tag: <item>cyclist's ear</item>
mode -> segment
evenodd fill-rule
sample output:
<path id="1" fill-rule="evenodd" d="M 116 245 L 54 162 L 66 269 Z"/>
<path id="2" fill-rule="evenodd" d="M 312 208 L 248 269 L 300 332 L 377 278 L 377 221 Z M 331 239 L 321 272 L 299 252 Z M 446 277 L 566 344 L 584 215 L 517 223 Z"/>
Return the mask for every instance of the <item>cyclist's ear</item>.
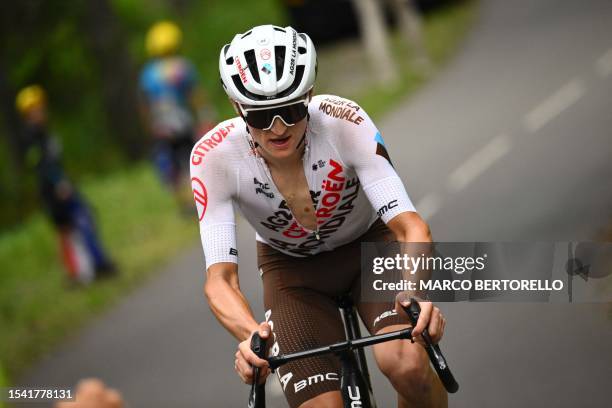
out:
<path id="1" fill-rule="evenodd" d="M 314 87 L 312 87 L 310 91 L 308 93 L 308 100 L 310 103 L 311 98 L 312 99 L 314 92 Z"/>
<path id="2" fill-rule="evenodd" d="M 233 107 L 236 114 L 242 117 L 243 116 L 238 106 L 237 102 L 230 98 L 228 98 L 232 106 Z"/>

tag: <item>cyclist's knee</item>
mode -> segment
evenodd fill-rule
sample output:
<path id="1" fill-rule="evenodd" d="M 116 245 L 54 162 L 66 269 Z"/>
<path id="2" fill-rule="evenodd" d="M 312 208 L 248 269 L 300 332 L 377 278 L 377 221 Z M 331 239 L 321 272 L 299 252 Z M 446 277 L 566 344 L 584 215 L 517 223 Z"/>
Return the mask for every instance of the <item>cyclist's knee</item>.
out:
<path id="1" fill-rule="evenodd" d="M 298 408 L 342 408 L 343 404 L 341 395 L 339 391 L 331 391 L 319 395 L 301 404 Z"/>
<path id="2" fill-rule="evenodd" d="M 377 364 L 382 372 L 394 385 L 411 386 L 415 388 L 429 387 L 430 375 L 429 360 L 424 350 L 420 345 L 398 340 L 387 343 L 383 343 L 374 347 L 374 353 Z"/>

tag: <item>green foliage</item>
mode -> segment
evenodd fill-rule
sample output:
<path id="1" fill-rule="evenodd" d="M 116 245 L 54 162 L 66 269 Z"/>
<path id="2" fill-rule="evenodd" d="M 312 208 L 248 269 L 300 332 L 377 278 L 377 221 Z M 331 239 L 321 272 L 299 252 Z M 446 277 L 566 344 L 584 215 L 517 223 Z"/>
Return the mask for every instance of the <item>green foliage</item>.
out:
<path id="1" fill-rule="evenodd" d="M 83 140 L 96 142 L 105 139 L 107 132 L 100 103 L 100 89 L 104 84 L 98 82 L 97 69 L 93 62 L 82 32 L 81 19 L 83 11 L 81 2 L 63 2 L 58 5 L 47 2 L 33 2 L 37 7 L 22 6 L 19 14 L 26 24 L 13 34 L 7 43 L 10 47 L 2 52 L 4 57 L 10 57 L 9 80 L 16 89 L 31 83 L 40 83 L 48 91 L 52 121 L 57 132 L 62 134 L 62 138 L 67 151 L 71 153 L 70 158 L 82 156 L 85 152 L 79 149 L 84 143 L 78 144 Z M 80 163 L 77 169 L 87 171 L 96 170 L 101 163 L 92 155 L 86 164 Z"/>
<path id="2" fill-rule="evenodd" d="M 8 379 L 5 373 L 2 363 L 1 359 L 0 362 L 0 388 L 9 386 Z M 0 408 L 3 408 L 5 405 L 3 401 L 0 401 Z"/>

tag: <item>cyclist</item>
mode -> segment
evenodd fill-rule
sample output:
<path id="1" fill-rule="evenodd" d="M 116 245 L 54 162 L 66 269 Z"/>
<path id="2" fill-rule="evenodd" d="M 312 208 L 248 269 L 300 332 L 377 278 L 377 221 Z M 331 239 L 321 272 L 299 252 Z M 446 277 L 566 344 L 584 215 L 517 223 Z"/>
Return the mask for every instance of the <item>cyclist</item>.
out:
<path id="1" fill-rule="evenodd" d="M 56 228 L 59 233 L 64 263 L 72 281 L 80 283 L 89 283 L 92 279 L 111 275 L 115 273 L 115 266 L 101 244 L 90 209 L 66 174 L 61 161 L 61 148 L 57 139 L 51 135 L 48 129 L 48 117 L 46 92 L 38 85 L 31 85 L 22 89 L 18 94 L 16 100 L 16 107 L 24 122 L 24 147 L 26 164 L 34 169 L 37 175 L 40 194 L 43 204 Z"/>
<path id="2" fill-rule="evenodd" d="M 188 60 L 178 55 L 182 37 L 181 31 L 177 25 L 168 21 L 161 21 L 151 27 L 146 37 L 146 47 L 150 60 L 143 69 L 140 78 L 140 109 L 146 126 L 154 140 L 154 159 L 162 178 L 173 190 L 180 204 L 192 211 L 188 179 L 188 158 L 196 137 L 200 136 L 213 126 L 212 110 L 204 108 L 204 100 L 203 93 L 197 84 L 196 71 Z"/>
<path id="3" fill-rule="evenodd" d="M 257 331 L 272 343 L 270 354 L 288 353 L 342 341 L 344 334 L 334 297 L 349 292 L 354 296 L 357 310 L 370 333 L 383 333 L 407 327 L 408 318 L 393 311 L 395 302 L 373 303 L 359 301 L 360 243 L 372 241 L 430 242 L 429 228 L 415 211 L 400 179 L 392 166 L 380 133 L 363 109 L 354 102 L 337 96 L 312 94 L 316 71 L 316 51 L 309 37 L 290 28 L 265 25 L 240 34 L 221 49 L 219 64 L 223 86 L 239 116 L 222 122 L 196 143 L 191 155 L 191 175 L 207 269 L 205 292 L 211 309 L 222 325 L 239 340 L 234 369 L 244 382 L 252 381 L 251 364 L 261 367 L 267 376 L 266 361 L 256 357 L 249 348 L 251 335 Z M 374 354 L 378 365 L 398 392 L 399 406 L 446 406 L 447 394 L 429 364 L 427 355 L 421 345 L 394 341 L 374 346 Z M 339 364 L 334 357 L 322 356 L 286 364 L 277 373 L 290 407 L 341 407 Z M 258 263 L 264 289 L 265 321 L 258 324 L 239 286 L 233 203 L 256 230 Z M 446 320 L 430 302 L 421 302 L 422 315 L 414 331 L 417 336 L 427 327 L 435 342 L 441 338 Z"/>

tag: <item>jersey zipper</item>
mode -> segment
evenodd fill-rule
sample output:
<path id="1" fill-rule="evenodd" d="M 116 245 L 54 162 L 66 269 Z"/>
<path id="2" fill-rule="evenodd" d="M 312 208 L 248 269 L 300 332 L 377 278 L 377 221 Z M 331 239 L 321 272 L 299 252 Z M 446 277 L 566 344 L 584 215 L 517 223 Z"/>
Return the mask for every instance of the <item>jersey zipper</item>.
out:
<path id="1" fill-rule="evenodd" d="M 315 183 L 315 174 L 310 168 L 308 164 L 310 161 L 310 145 L 307 139 L 304 140 L 305 146 L 305 150 L 302 157 L 303 167 L 308 181 L 309 195 L 310 193 L 310 187 L 315 188 L 314 181 Z M 263 157 L 257 153 L 256 159 L 268 181 L 280 196 L 280 193 L 273 180 L 268 167 Z M 317 240 L 320 241 L 319 226 L 317 221 L 315 230 L 313 232 Z M 309 230 L 301 225 L 290 209 L 292 219 L 302 228 L 307 231 Z M 318 200 L 316 204 L 313 201 L 313 206 L 315 213 L 315 220 L 316 218 L 316 213 L 318 206 Z"/>
<path id="2" fill-rule="evenodd" d="M 302 158 L 305 173 L 307 174 L 309 187 L 309 195 L 311 186 L 316 194 L 315 188 L 316 189 L 315 181 L 316 177 L 314 170 L 310 166 L 310 161 L 311 151 L 310 144 L 306 139 L 304 140 L 305 146 L 305 150 L 304 154 Z M 314 231 L 315 238 L 320 242 L 319 227 L 318 220 L 316 215 L 319 201 L 315 201 L 317 203 L 313 202 L 314 213 L 316 222 L 316 227 Z M 311 199 L 312 202 L 312 196 Z"/>

